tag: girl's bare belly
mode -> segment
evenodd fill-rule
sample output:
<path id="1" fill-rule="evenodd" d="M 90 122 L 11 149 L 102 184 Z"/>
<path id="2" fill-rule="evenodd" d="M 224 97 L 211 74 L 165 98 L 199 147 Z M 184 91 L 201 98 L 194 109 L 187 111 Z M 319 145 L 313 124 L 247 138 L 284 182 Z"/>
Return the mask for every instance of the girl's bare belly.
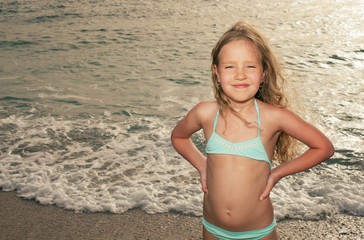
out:
<path id="1" fill-rule="evenodd" d="M 271 224 L 273 217 L 273 208 L 269 198 L 263 201 L 259 201 L 259 196 L 264 190 L 270 171 L 269 164 L 263 161 L 254 160 L 238 156 L 224 155 L 212 155 L 208 157 L 207 166 L 207 177 L 208 195 L 204 195 L 204 216 L 207 221 L 216 226 L 231 231 L 246 231 L 264 228 Z"/>

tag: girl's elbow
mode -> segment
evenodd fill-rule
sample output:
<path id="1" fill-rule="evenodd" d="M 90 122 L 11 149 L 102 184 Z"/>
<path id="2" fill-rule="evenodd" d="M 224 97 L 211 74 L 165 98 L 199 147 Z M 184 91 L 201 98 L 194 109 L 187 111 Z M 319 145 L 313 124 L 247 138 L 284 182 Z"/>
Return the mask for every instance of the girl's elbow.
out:
<path id="1" fill-rule="evenodd" d="M 171 137 L 170 138 L 173 145 L 175 145 L 175 143 L 178 138 L 175 132 L 175 130 L 173 130 L 171 134 Z"/>
<path id="2" fill-rule="evenodd" d="M 334 155 L 335 151 L 333 144 L 332 145 L 331 141 L 327 141 L 329 142 L 325 145 L 323 149 L 324 149 L 324 160 L 328 160 L 330 158 Z"/>
<path id="3" fill-rule="evenodd" d="M 187 139 L 190 137 L 186 137 L 182 135 L 180 131 L 177 131 L 179 130 L 175 128 L 172 132 L 171 135 L 171 142 L 172 144 L 175 148 L 183 142 L 183 140 Z"/>
<path id="4" fill-rule="evenodd" d="M 332 143 L 330 141 L 328 148 L 327 149 L 328 155 L 327 159 L 331 158 L 334 154 L 335 153 L 335 149 Z"/>

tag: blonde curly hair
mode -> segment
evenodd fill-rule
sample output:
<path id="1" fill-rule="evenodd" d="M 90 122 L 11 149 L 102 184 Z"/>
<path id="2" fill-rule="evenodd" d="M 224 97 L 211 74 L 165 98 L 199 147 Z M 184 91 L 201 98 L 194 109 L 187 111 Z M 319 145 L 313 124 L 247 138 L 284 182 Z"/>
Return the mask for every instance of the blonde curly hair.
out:
<path id="1" fill-rule="evenodd" d="M 283 88 L 287 80 L 283 73 L 281 65 L 274 54 L 264 36 L 256 29 L 251 25 L 243 21 L 239 21 L 224 33 L 214 47 L 211 53 L 212 61 L 211 65 L 212 75 L 212 79 L 214 86 L 215 97 L 219 105 L 223 118 L 225 116 L 224 112 L 228 109 L 239 115 L 238 113 L 231 108 L 229 100 L 218 81 L 217 75 L 214 70 L 214 66 L 219 66 L 219 53 L 224 45 L 236 39 L 247 39 L 257 47 L 263 71 L 263 81 L 255 97 L 263 102 L 286 108 L 288 105 L 288 100 L 284 92 Z M 283 163 L 294 157 L 298 151 L 298 144 L 297 140 L 282 132 L 279 137 L 275 146 L 273 160 L 279 163 Z M 244 121 L 248 123 L 242 115 L 241 117 Z"/>

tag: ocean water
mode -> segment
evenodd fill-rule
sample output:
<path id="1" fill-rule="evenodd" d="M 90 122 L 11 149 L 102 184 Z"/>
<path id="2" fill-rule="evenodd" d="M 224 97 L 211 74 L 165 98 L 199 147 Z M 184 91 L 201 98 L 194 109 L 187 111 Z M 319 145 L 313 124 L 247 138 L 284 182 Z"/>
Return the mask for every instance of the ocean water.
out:
<path id="1" fill-rule="evenodd" d="M 337 213 L 341 213 L 364 216 L 363 136 L 364 102 L 364 1 L 356 0 L 291 1 L 191 0 L 134 1 L 88 0 L 50 0 L 16 1 L 2 0 L 0 5 L 0 188 L 4 191 L 16 191 L 18 196 L 76 211 L 120 213 L 137 207 L 148 213 L 173 212 L 200 216 L 202 212 L 202 193 L 197 172 L 175 152 L 170 142 L 170 132 L 175 125 L 197 102 L 213 99 L 210 75 L 210 52 L 215 42 L 230 25 L 241 19 L 248 20 L 265 34 L 289 73 L 294 74 L 293 81 L 305 110 L 303 117 L 314 124 L 333 141 L 337 152 L 331 159 L 308 171 L 285 178 L 278 183 L 271 194 L 277 220 L 287 218 L 316 219 Z M 192 138 L 203 152 L 205 144 L 202 134 L 198 133 Z"/>

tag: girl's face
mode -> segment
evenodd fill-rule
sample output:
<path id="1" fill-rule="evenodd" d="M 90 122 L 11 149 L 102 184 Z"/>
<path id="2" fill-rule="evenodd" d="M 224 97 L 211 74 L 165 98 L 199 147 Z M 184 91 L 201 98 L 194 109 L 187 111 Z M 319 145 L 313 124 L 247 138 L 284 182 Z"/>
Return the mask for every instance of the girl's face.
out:
<path id="1" fill-rule="evenodd" d="M 219 54 L 219 66 L 214 65 L 213 68 L 219 82 L 225 94 L 230 100 L 232 103 L 243 103 L 253 98 L 258 90 L 263 78 L 263 74 L 261 62 L 258 56 L 258 50 L 248 39 L 238 39 L 229 42 L 222 47 Z"/>

